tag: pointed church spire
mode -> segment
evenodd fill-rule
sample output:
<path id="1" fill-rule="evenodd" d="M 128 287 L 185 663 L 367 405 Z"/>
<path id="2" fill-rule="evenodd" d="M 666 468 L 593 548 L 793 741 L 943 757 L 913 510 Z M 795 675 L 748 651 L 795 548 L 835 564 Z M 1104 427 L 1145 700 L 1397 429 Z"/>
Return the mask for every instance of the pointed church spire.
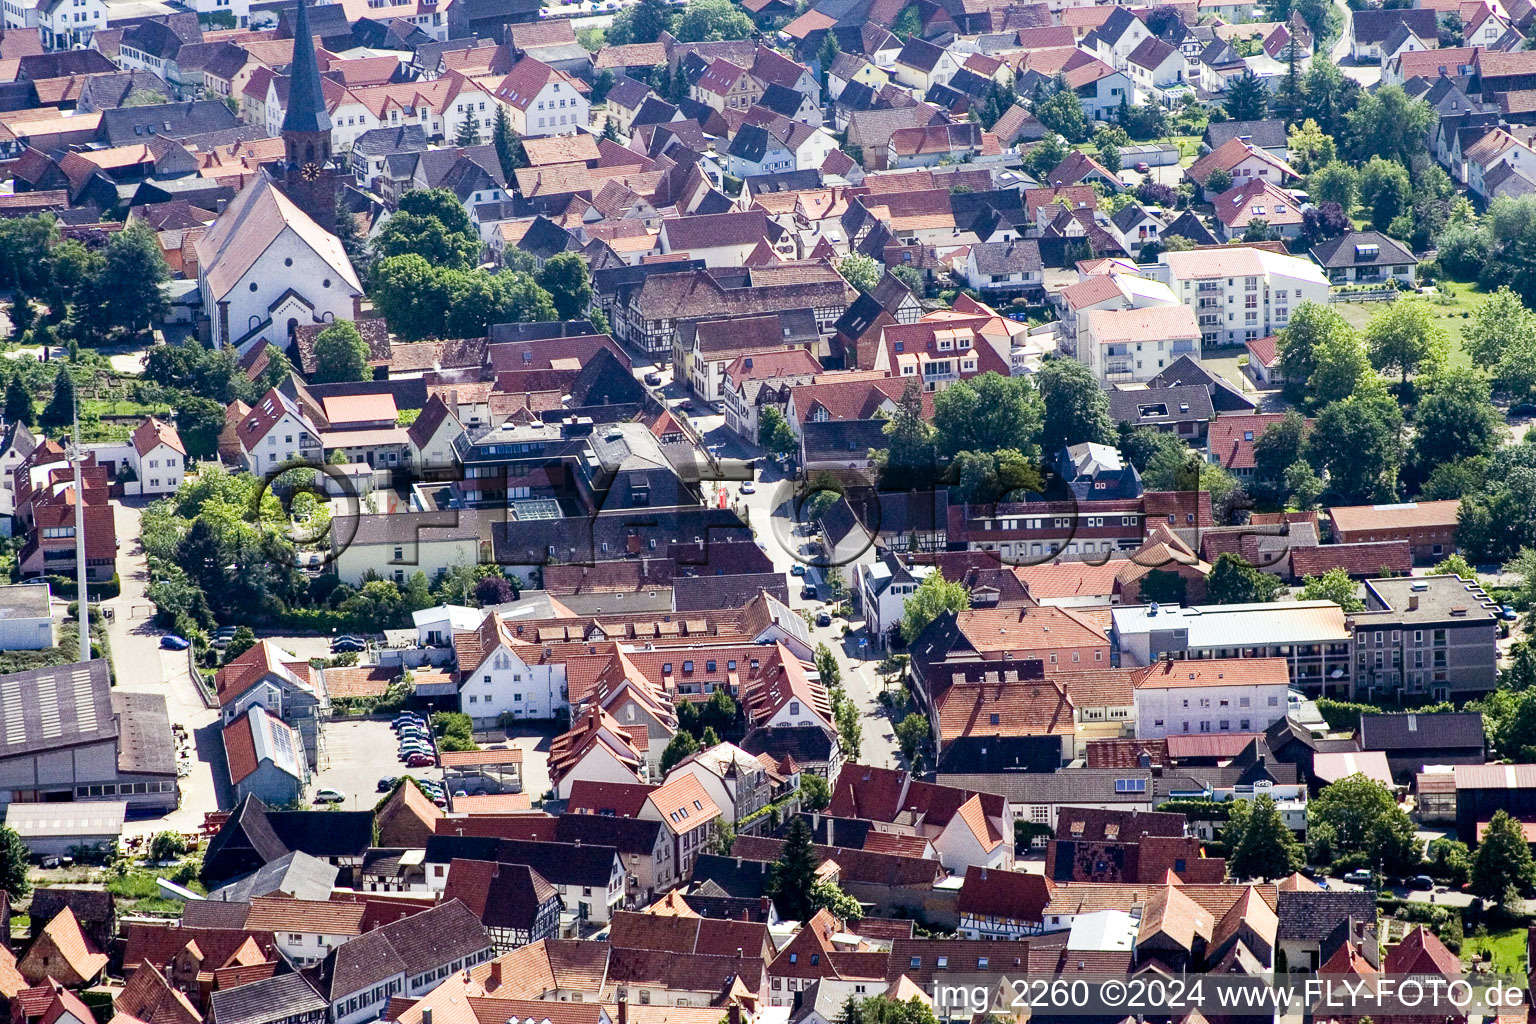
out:
<path id="1" fill-rule="evenodd" d="M 332 124 L 323 95 L 320 74 L 308 17 L 306 0 L 297 0 L 294 27 L 294 44 L 290 74 L 289 101 L 282 127 L 283 132 L 317 132 L 330 133 Z"/>

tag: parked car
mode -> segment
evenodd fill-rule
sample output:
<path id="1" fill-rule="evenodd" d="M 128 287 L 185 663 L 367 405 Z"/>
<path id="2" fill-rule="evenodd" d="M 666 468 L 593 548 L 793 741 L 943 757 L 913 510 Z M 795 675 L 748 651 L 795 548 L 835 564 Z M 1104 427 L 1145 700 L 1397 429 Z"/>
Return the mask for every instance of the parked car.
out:
<path id="1" fill-rule="evenodd" d="M 822 627 L 830 626 L 832 621 L 831 615 L 824 610 L 817 614 L 816 619 L 817 626 Z"/>
<path id="2" fill-rule="evenodd" d="M 662 383 L 662 378 L 660 374 L 655 372 L 649 372 L 644 375 L 643 380 L 646 385 L 654 387 L 659 387 Z"/>
<path id="3" fill-rule="evenodd" d="M 396 716 L 392 723 L 392 727 L 398 731 L 402 726 L 409 724 L 424 724 L 423 720 L 418 716 L 413 713 L 406 712 Z"/>
<path id="4" fill-rule="evenodd" d="M 1418 875 L 1406 880 L 1404 884 L 1407 889 L 1414 890 L 1433 890 L 1435 886 L 1434 880 L 1430 876 L 1424 875 Z"/>
<path id="5" fill-rule="evenodd" d="M 802 598 L 806 600 L 815 600 L 817 596 L 814 583 L 806 583 L 802 590 Z"/>
<path id="6" fill-rule="evenodd" d="M 365 641 L 353 636 L 340 636 L 332 640 L 330 647 L 332 653 L 360 653 L 367 650 L 367 645 Z"/>
<path id="7" fill-rule="evenodd" d="M 165 634 L 160 641 L 160 647 L 167 650 L 180 651 L 187 650 L 191 645 L 188 640 L 178 635 L 172 634 Z"/>
<path id="8" fill-rule="evenodd" d="M 396 777 L 383 777 L 378 780 L 376 791 L 380 793 L 389 792 L 398 781 Z"/>
<path id="9" fill-rule="evenodd" d="M 332 788 L 322 788 L 315 793 L 314 802 L 319 803 L 327 803 L 331 804 L 340 803 L 344 803 L 346 799 L 346 794 L 342 791 Z"/>
<path id="10" fill-rule="evenodd" d="M 1501 618 L 1506 621 L 1514 621 L 1518 619 L 1518 614 L 1512 606 L 1507 605 L 1501 605 L 1499 610 Z"/>
<path id="11" fill-rule="evenodd" d="M 797 563 L 791 567 L 790 572 L 792 576 L 799 577 L 804 577 L 806 574 L 806 568 L 803 564 Z"/>
<path id="12" fill-rule="evenodd" d="M 1372 872 L 1368 869 L 1361 868 L 1353 870 L 1344 875 L 1344 880 L 1355 884 L 1368 885 L 1372 883 L 1374 876 Z"/>
<path id="13" fill-rule="evenodd" d="M 1134 170 L 1139 173 L 1144 174 L 1148 173 L 1150 169 L 1148 163 L 1144 161 L 1138 162 L 1134 165 Z"/>
<path id="14" fill-rule="evenodd" d="M 755 493 L 756 491 L 755 483 L 748 481 L 742 483 L 740 487 L 740 493 L 749 495 Z"/>
<path id="15" fill-rule="evenodd" d="M 415 742 L 404 743 L 400 746 L 398 755 L 399 759 L 404 760 L 408 759 L 412 754 L 421 754 L 431 757 L 433 752 L 425 743 Z"/>
<path id="16" fill-rule="evenodd" d="M 410 755 L 406 761 L 407 766 L 413 768 L 430 766 L 435 763 L 435 759 L 432 755 L 421 752 L 415 752 Z"/>

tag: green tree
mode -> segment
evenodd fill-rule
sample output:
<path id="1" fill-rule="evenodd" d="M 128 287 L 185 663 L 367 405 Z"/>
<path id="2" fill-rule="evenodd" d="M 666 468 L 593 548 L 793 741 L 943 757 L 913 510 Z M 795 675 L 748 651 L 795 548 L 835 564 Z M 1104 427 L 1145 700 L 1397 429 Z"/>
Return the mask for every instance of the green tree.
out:
<path id="1" fill-rule="evenodd" d="M 32 394 L 19 374 L 13 373 L 8 377 L 5 392 L 3 418 L 8 423 L 23 423 L 31 426 L 37 423 L 37 413 Z"/>
<path id="2" fill-rule="evenodd" d="M 1358 586 L 1343 567 L 1335 567 L 1328 570 L 1320 577 L 1304 576 L 1300 597 L 1303 600 L 1328 600 L 1338 605 L 1346 612 L 1358 612 L 1364 610 L 1364 603 L 1357 595 Z"/>
<path id="3" fill-rule="evenodd" d="M 889 488 L 906 489 L 933 485 L 936 477 L 937 461 L 933 428 L 924 414 L 921 389 L 915 380 L 908 380 L 896 411 L 882 428 L 889 446 L 875 453 L 881 486 Z"/>
<path id="4" fill-rule="evenodd" d="M 1466 845 L 1460 841 L 1444 838 L 1430 840 L 1426 847 L 1426 861 L 1432 865 L 1431 871 L 1436 877 L 1444 879 L 1452 886 L 1463 884 L 1467 881 L 1471 863 L 1471 858 Z"/>
<path id="5" fill-rule="evenodd" d="M 742 9 L 726 0 L 690 0 L 675 24 L 674 36 L 681 42 L 703 42 L 748 39 L 755 34 L 756 28 L 751 19 Z"/>
<path id="6" fill-rule="evenodd" d="M 1387 231 L 1395 219 L 1412 206 L 1414 189 L 1406 167 L 1398 162 L 1375 155 L 1362 167 L 1359 178 L 1359 195 L 1361 204 L 1371 212 L 1371 224 L 1377 231 Z"/>
<path id="7" fill-rule="evenodd" d="M 1424 153 L 1427 134 L 1436 119 L 1433 109 L 1423 100 L 1410 98 L 1400 85 L 1384 85 L 1371 92 L 1360 93 L 1355 108 L 1346 115 L 1347 132 L 1352 150 L 1358 160 L 1364 161 L 1373 156 L 1380 156 L 1406 166 L 1411 163 L 1414 155 Z"/>
<path id="8" fill-rule="evenodd" d="M 820 72 L 820 83 L 823 93 L 822 100 L 830 100 L 830 96 L 827 91 L 828 87 L 828 74 L 831 67 L 841 52 L 841 48 L 837 38 L 836 33 L 828 31 L 824 35 L 822 43 L 818 51 L 817 62 Z"/>
<path id="9" fill-rule="evenodd" d="M 607 45 L 621 45 L 656 42 L 662 33 L 671 27 L 674 15 L 672 7 L 664 0 L 641 0 L 641 2 L 623 9 L 616 15 L 607 31 L 606 38 Z"/>
<path id="10" fill-rule="evenodd" d="M 1314 169 L 1308 176 L 1306 185 L 1309 197 L 1314 203 L 1333 202 L 1338 204 L 1347 216 L 1355 207 L 1360 188 L 1359 173 L 1348 164 L 1335 160 Z"/>
<path id="11" fill-rule="evenodd" d="M 1267 89 L 1251 71 L 1228 81 L 1223 104 L 1224 109 L 1229 119 L 1238 121 L 1261 120 L 1265 117 L 1269 94 Z"/>
<path id="12" fill-rule="evenodd" d="M 1042 101 L 1035 104 L 1033 112 L 1038 120 L 1048 129 L 1061 135 L 1071 143 L 1086 140 L 1088 124 L 1081 102 L 1075 91 L 1069 87 L 1057 87 Z"/>
<path id="13" fill-rule="evenodd" d="M 664 750 L 660 763 L 660 769 L 663 775 L 670 771 L 676 764 L 702 749 L 700 743 L 690 732 L 679 730 L 671 739 Z"/>
<path id="14" fill-rule="evenodd" d="M 1005 448 L 1033 454 L 1035 440 L 1042 426 L 1044 410 L 1040 399 L 1028 377 L 1005 377 L 992 370 L 967 380 L 957 381 L 935 395 L 933 422 L 939 454 L 951 458 L 963 451 L 988 452 Z"/>
<path id="15" fill-rule="evenodd" d="M 592 291 L 586 260 L 578 253 L 569 251 L 557 254 L 549 258 L 539 272 L 537 282 L 550 296 L 560 320 L 573 320 L 584 314 L 591 301 Z"/>
<path id="16" fill-rule="evenodd" d="M 178 831 L 162 831 L 154 834 L 151 838 L 148 850 L 150 860 L 156 862 L 166 862 L 174 860 L 187 852 L 186 842 Z"/>
<path id="17" fill-rule="evenodd" d="M 1305 855 L 1298 840 L 1284 822 L 1272 798 L 1267 795 L 1258 795 L 1247 808 L 1240 843 L 1229 852 L 1228 871 L 1235 878 L 1259 878 L 1265 880 L 1287 876 L 1305 863 Z M 1249 804 L 1243 800 L 1235 800 L 1233 804 Z"/>
<path id="18" fill-rule="evenodd" d="M 1055 359 L 1046 362 L 1035 376 L 1035 384 L 1044 405 L 1040 447 L 1046 457 L 1053 457 L 1063 448 L 1083 442 L 1114 443 L 1116 432 L 1109 410 L 1109 399 L 1089 368 L 1073 359 Z"/>
<path id="19" fill-rule="evenodd" d="M 813 652 L 815 665 L 822 685 L 830 689 L 841 687 L 841 670 L 831 649 L 823 642 L 819 642 Z"/>
<path id="20" fill-rule="evenodd" d="M 1476 895 L 1508 903 L 1510 895 L 1522 895 L 1536 887 L 1536 864 L 1524 835 L 1521 823 L 1502 810 L 1497 810 L 1493 815 L 1473 854 L 1469 868 L 1469 890 Z"/>
<path id="21" fill-rule="evenodd" d="M 496 151 L 500 167 L 509 184 L 515 182 L 515 170 L 527 166 L 527 159 L 520 140 L 513 130 L 504 105 L 498 103 L 492 126 L 492 141 Z"/>
<path id="22" fill-rule="evenodd" d="M 1219 196 L 1233 187 L 1232 175 L 1226 169 L 1218 167 L 1210 171 L 1203 185 L 1204 192 L 1212 196 Z"/>
<path id="23" fill-rule="evenodd" d="M 1143 426 L 1132 427 L 1129 423 L 1123 422 L 1118 425 L 1119 439 L 1119 449 L 1123 458 L 1140 472 L 1145 470 L 1154 457 L 1162 453 L 1181 455 L 1188 451 L 1188 445 L 1174 433 Z"/>
<path id="24" fill-rule="evenodd" d="M 1414 825 L 1389 789 L 1363 774 L 1358 773 L 1326 786 L 1308 806 L 1308 840 L 1315 858 L 1327 862 L 1346 855 L 1359 855 L 1366 865 L 1391 875 L 1411 874 L 1420 865 L 1420 842 L 1414 837 Z"/>
<path id="25" fill-rule="evenodd" d="M 1527 352 L 1536 349 L 1536 316 L 1508 286 L 1501 286 L 1474 310 L 1471 321 L 1462 327 L 1463 347 L 1475 365 L 1493 371 L 1499 364 L 1504 353 L 1513 346 Z"/>
<path id="26" fill-rule="evenodd" d="M 770 869 L 766 890 L 773 900 L 780 917 L 786 920 L 805 921 L 815 912 L 814 895 L 820 859 L 814 848 L 811 832 L 803 817 L 796 816 L 791 822 L 778 858 Z"/>
<path id="27" fill-rule="evenodd" d="M 882 268 L 874 259 L 864 254 L 855 252 L 843 257 L 837 262 L 836 269 L 851 286 L 863 292 L 872 292 L 878 284 L 882 275 Z"/>
<path id="28" fill-rule="evenodd" d="M 1304 455 L 1305 421 L 1299 413 L 1290 409 L 1279 422 L 1269 424 L 1253 443 L 1254 479 L 1261 487 L 1283 494 L 1288 492 L 1284 485 L 1285 471 Z"/>
<path id="29" fill-rule="evenodd" d="M 959 581 L 946 581 L 939 572 L 935 571 L 928 574 L 905 600 L 901 625 L 902 636 L 909 644 L 943 613 L 963 611 L 970 607 L 969 591 Z"/>
<path id="30" fill-rule="evenodd" d="M 454 193 L 445 189 L 415 189 L 401 195 L 398 211 L 387 220 L 375 239 L 374 250 L 380 260 L 410 254 L 420 255 L 434 267 L 467 270 L 478 264 L 482 246 L 478 235 L 463 205 Z"/>
<path id="31" fill-rule="evenodd" d="M 161 286 L 171 278 L 157 237 L 145 224 L 134 225 L 109 237 L 101 270 L 87 292 L 94 298 L 100 318 L 96 326 L 98 330 L 135 335 L 151 328 L 167 316 L 170 309 L 169 301 Z"/>
<path id="32" fill-rule="evenodd" d="M 1299 458 L 1285 471 L 1284 482 L 1285 490 L 1289 495 L 1292 506 L 1303 511 L 1308 511 L 1315 507 L 1319 498 L 1325 489 L 1324 483 L 1310 464 Z"/>
<path id="33" fill-rule="evenodd" d="M 1322 406 L 1345 399 L 1362 390 L 1371 391 L 1373 381 L 1378 380 L 1371 365 L 1369 352 L 1362 338 L 1345 324 L 1344 329 L 1336 329 L 1322 336 L 1312 354 L 1316 366 L 1307 380 L 1307 397 L 1315 406 Z"/>
<path id="34" fill-rule="evenodd" d="M 840 886 L 828 879 L 817 879 L 812 892 L 812 904 L 816 910 L 825 910 L 840 921 L 856 921 L 863 917 L 863 909 L 859 901 L 845 892 Z"/>
<path id="35" fill-rule="evenodd" d="M 1243 604 L 1275 601 L 1284 590 L 1284 584 L 1276 577 L 1263 572 L 1244 561 L 1240 556 L 1227 552 L 1219 555 L 1206 584 L 1206 602 L 1212 604 Z"/>
<path id="36" fill-rule="evenodd" d="M 1372 395 L 1354 395 L 1331 404 L 1320 412 L 1308 440 L 1308 461 L 1327 474 L 1330 486 L 1345 502 L 1390 502 L 1396 494 L 1401 455 L 1402 418 L 1399 404 L 1383 393 Z"/>
<path id="37" fill-rule="evenodd" d="M 76 389 L 67 364 L 61 364 L 54 376 L 52 396 L 39 417 L 40 425 L 51 432 L 67 429 L 73 423 L 76 399 Z"/>
<path id="38" fill-rule="evenodd" d="M 800 779 L 801 808 L 810 811 L 824 810 L 829 806 L 831 797 L 830 789 L 825 779 L 819 776 L 808 773 L 802 773 Z"/>
<path id="39" fill-rule="evenodd" d="M 1468 367 L 1443 366 L 1423 380 L 1421 398 L 1414 417 L 1413 461 L 1422 475 L 1427 477 L 1435 466 L 1492 454 L 1506 435 L 1502 418 L 1491 402 L 1488 382 L 1479 372 Z"/>
<path id="40" fill-rule="evenodd" d="M 1372 365 L 1381 372 L 1397 371 L 1401 374 L 1400 395 L 1406 399 L 1409 376 L 1439 365 L 1446 358 L 1447 338 L 1426 300 L 1406 297 L 1393 302 L 1385 304 L 1371 317 L 1364 331 Z"/>
<path id="41" fill-rule="evenodd" d="M 1288 130 L 1288 149 L 1292 156 L 1293 165 L 1303 174 L 1309 174 L 1334 162 L 1337 156 L 1334 138 L 1322 131 L 1315 119 L 1307 118 L 1300 124 L 1292 124 Z"/>
<path id="42" fill-rule="evenodd" d="M 1024 500 L 1028 494 L 1041 494 L 1044 489 L 1044 480 L 1037 461 L 1014 449 L 1002 448 L 993 451 L 969 450 L 958 452 L 950 467 L 959 479 L 955 496 L 959 500 L 973 503 L 1006 500 Z"/>
<path id="43" fill-rule="evenodd" d="M 369 349 L 353 321 L 341 320 L 329 325 L 316 336 L 313 347 L 316 369 L 312 376 L 315 383 L 326 383 L 360 381 L 372 378 L 368 363 Z"/>
<path id="44" fill-rule="evenodd" d="M 481 144 L 481 123 L 472 108 L 466 118 L 460 123 L 455 136 L 455 145 L 461 147 L 477 146 Z"/>
<path id="45" fill-rule="evenodd" d="M 914 772 L 918 772 L 922 756 L 922 752 L 930 735 L 928 718 L 916 711 L 910 713 L 897 724 L 895 731 L 902 757 L 908 762 Z"/>
<path id="46" fill-rule="evenodd" d="M 223 656 L 226 663 L 235 659 L 255 646 L 257 642 L 257 638 L 251 628 L 247 625 L 240 625 L 227 643 Z"/>
<path id="47" fill-rule="evenodd" d="M 12 899 L 24 898 L 31 890 L 29 856 L 28 848 L 16 830 L 9 826 L 0 825 L 0 888 L 9 893 Z"/>
<path id="48" fill-rule="evenodd" d="M 31 217 L 7 218 L 0 222 L 0 287 L 18 289 L 24 294 L 35 297 L 42 295 L 49 280 L 52 262 L 50 256 L 59 244 L 59 232 L 57 220 L 51 213 Z"/>
<path id="49" fill-rule="evenodd" d="M 1026 164 L 1036 177 L 1044 180 L 1066 157 L 1070 151 L 1061 137 L 1054 132 L 1047 132 L 1043 138 L 1029 148 L 1025 158 Z"/>
<path id="50" fill-rule="evenodd" d="M 1093 136 L 1095 145 L 1099 151 L 1098 162 L 1112 173 L 1119 173 L 1122 168 L 1121 148 L 1130 145 L 1130 138 L 1125 129 L 1118 125 L 1105 125 L 1097 130 Z"/>
<path id="51" fill-rule="evenodd" d="M 1271 240 L 1273 233 L 1270 228 L 1268 221 L 1263 218 L 1255 216 L 1250 218 L 1245 228 L 1242 238 L 1243 242 L 1261 242 Z"/>
<path id="52" fill-rule="evenodd" d="M 1458 553 L 1448 556 L 1430 569 L 1432 575 L 1454 575 L 1464 580 L 1473 581 L 1478 579 L 1477 573 L 1463 555 Z"/>
<path id="53" fill-rule="evenodd" d="M 764 406 L 759 414 L 758 445 L 771 455 L 780 458 L 785 458 L 793 454 L 798 448 L 798 443 L 787 421 L 775 406 Z"/>
<path id="54" fill-rule="evenodd" d="M 1140 601 L 1164 605 L 1183 605 L 1187 599 L 1187 580 L 1177 572 L 1169 570 L 1153 569 L 1142 578 L 1139 595 Z"/>

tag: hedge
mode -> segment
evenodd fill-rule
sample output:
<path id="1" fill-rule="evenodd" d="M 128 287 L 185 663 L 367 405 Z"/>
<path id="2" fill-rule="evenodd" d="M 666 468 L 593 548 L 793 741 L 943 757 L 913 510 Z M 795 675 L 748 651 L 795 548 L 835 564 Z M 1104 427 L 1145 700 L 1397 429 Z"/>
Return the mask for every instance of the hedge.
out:
<path id="1" fill-rule="evenodd" d="M 68 601 L 77 598 L 77 583 L 74 577 L 52 574 L 42 577 L 47 581 L 52 594 Z M 121 580 L 115 573 L 110 580 L 102 582 L 88 582 L 87 586 L 89 598 L 93 601 L 103 600 L 118 597 L 121 592 Z"/>

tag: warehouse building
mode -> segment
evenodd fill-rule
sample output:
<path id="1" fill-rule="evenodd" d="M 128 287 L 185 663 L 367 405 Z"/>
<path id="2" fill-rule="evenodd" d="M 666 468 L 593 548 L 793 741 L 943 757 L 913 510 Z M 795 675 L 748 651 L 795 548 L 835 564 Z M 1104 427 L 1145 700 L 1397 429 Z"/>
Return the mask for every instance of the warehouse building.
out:
<path id="1" fill-rule="evenodd" d="M 129 812 L 159 813 L 175 809 L 178 804 L 175 747 L 164 697 L 158 694 L 112 692 L 107 661 L 96 660 L 0 676 L 0 804 L 97 800 L 122 801 Z"/>

